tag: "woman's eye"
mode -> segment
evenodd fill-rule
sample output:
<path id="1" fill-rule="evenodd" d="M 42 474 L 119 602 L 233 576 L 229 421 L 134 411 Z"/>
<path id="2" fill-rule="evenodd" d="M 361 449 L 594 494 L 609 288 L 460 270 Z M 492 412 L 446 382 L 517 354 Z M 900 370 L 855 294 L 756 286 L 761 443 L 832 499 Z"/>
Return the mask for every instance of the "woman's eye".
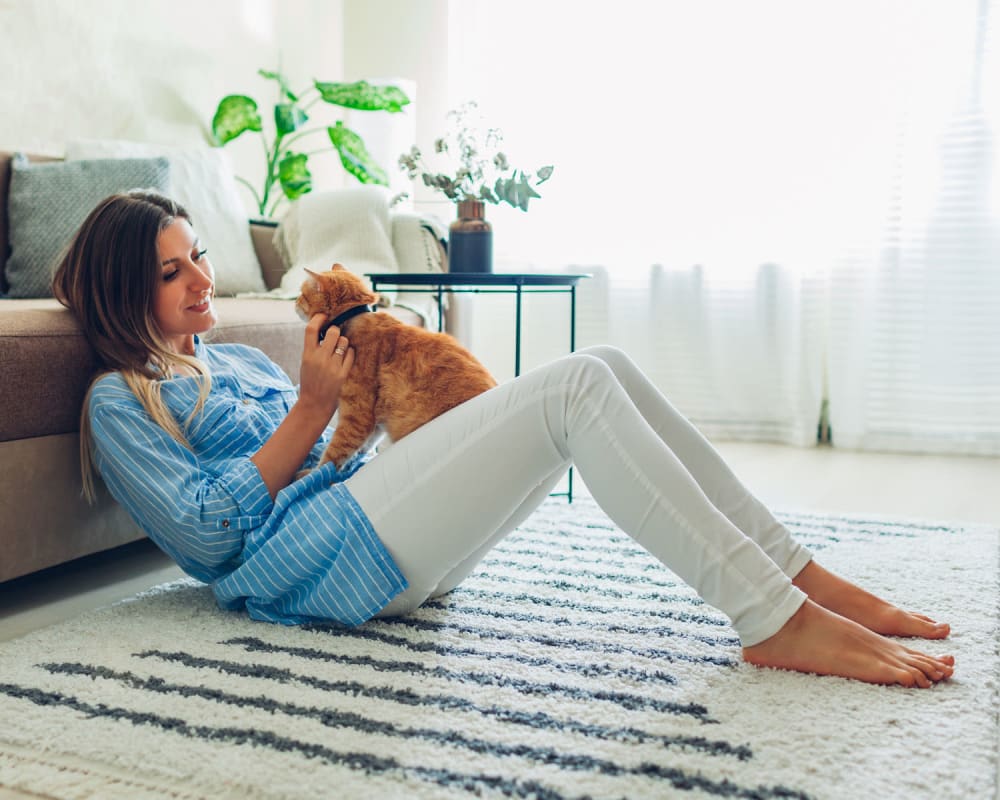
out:
<path id="1" fill-rule="evenodd" d="M 196 252 L 194 257 L 194 261 L 197 262 L 201 260 L 207 253 L 207 248 Z"/>
<path id="2" fill-rule="evenodd" d="M 179 269 L 175 269 L 175 270 L 168 272 L 163 273 L 163 279 L 166 283 L 172 280 L 178 275 L 180 271 Z"/>

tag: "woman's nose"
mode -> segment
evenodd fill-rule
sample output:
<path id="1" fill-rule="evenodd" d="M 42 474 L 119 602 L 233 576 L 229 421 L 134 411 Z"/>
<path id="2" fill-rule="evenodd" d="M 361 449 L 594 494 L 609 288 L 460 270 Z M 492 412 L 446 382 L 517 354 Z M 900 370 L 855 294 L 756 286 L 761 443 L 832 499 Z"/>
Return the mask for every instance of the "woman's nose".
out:
<path id="1" fill-rule="evenodd" d="M 213 285 L 212 275 L 210 269 L 206 266 L 195 264 L 192 273 L 191 284 L 192 288 L 203 290 L 209 288 Z"/>

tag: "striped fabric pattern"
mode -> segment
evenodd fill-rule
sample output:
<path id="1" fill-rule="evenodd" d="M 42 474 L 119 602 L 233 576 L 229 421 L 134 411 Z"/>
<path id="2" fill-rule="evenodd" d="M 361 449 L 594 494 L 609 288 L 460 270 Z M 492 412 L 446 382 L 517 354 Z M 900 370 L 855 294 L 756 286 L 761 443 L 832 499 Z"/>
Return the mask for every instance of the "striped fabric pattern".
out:
<path id="1" fill-rule="evenodd" d="M 212 387 L 201 413 L 185 428 L 190 449 L 180 444 L 151 420 L 118 373 L 98 380 L 90 395 L 89 410 L 94 440 L 95 462 L 109 490 L 153 541 L 190 575 L 211 585 L 221 606 L 231 609 L 245 608 L 254 619 L 295 625 L 319 617 L 351 625 L 367 620 L 405 587 L 407 583 L 349 491 L 340 483 L 364 462 L 364 455 L 353 458 L 339 475 L 333 464 L 325 465 L 281 491 L 273 502 L 251 458 L 279 426 L 296 399 L 296 391 L 285 374 L 259 350 L 239 344 L 205 345 L 196 341 L 196 355 L 210 367 Z M 185 425 L 196 405 L 199 387 L 195 378 L 176 378 L 160 383 L 163 400 L 178 421 Z M 315 467 L 329 438 L 329 431 L 316 445 L 302 467 Z"/>
<path id="2" fill-rule="evenodd" d="M 724 618 L 616 530 L 585 496 L 569 504 L 553 499 L 497 548 L 460 588 L 403 619 L 373 620 L 355 629 L 329 624 L 294 627 L 263 625 L 218 609 L 208 588 L 192 582 L 163 587 L 143 597 L 0 647 L 0 784 L 54 797 L 425 798 L 722 798 L 956 797 L 993 796 L 996 772 L 995 718 L 997 531 L 799 513 L 780 516 L 827 564 L 911 603 L 934 593 L 936 609 L 957 624 L 948 649 L 958 657 L 961 679 L 922 693 L 747 667 L 739 662 L 739 644 Z M 940 592 L 940 574 L 949 576 L 948 592 Z"/>

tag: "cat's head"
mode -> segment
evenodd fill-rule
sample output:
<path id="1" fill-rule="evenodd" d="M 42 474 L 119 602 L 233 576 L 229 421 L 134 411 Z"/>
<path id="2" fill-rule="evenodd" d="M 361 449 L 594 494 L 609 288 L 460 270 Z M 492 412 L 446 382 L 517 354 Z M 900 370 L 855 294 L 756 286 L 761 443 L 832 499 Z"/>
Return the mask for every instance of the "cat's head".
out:
<path id="1" fill-rule="evenodd" d="M 333 318 L 356 306 L 373 304 L 378 301 L 378 296 L 368 288 L 362 279 L 339 264 L 334 264 L 331 270 L 319 274 L 307 269 L 308 277 L 302 284 L 300 296 L 296 300 L 296 311 L 303 320 L 308 321 L 312 315 L 322 312 Z"/>

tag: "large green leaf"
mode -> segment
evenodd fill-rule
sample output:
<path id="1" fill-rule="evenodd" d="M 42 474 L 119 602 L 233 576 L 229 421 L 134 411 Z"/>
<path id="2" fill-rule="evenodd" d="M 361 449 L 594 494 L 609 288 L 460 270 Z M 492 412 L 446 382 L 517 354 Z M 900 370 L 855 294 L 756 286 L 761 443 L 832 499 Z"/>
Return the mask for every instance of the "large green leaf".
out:
<path id="1" fill-rule="evenodd" d="M 314 85 L 325 102 L 352 109 L 363 110 L 397 112 L 401 111 L 403 107 L 411 102 L 403 91 L 394 86 L 374 86 L 363 80 L 353 83 L 330 83 L 315 81 Z"/>
<path id="2" fill-rule="evenodd" d="M 303 125 L 309 119 L 306 114 L 298 105 L 287 103 L 275 104 L 274 113 L 275 125 L 279 136 L 283 136 L 293 132 Z"/>
<path id="3" fill-rule="evenodd" d="M 256 102 L 247 96 L 239 95 L 228 95 L 221 100 L 212 121 L 213 134 L 217 143 L 221 146 L 234 139 L 247 130 L 261 132 L 263 127 Z"/>
<path id="4" fill-rule="evenodd" d="M 289 153 L 284 156 L 279 164 L 279 178 L 284 194 L 290 201 L 312 191 L 312 177 L 307 167 L 308 156 L 304 154 Z"/>
<path id="5" fill-rule="evenodd" d="M 384 170 L 376 163 L 368 152 L 361 138 L 355 133 L 338 121 L 334 127 L 328 127 L 328 132 L 332 143 L 339 153 L 342 165 L 363 184 L 374 184 L 388 186 L 388 177 Z"/>

